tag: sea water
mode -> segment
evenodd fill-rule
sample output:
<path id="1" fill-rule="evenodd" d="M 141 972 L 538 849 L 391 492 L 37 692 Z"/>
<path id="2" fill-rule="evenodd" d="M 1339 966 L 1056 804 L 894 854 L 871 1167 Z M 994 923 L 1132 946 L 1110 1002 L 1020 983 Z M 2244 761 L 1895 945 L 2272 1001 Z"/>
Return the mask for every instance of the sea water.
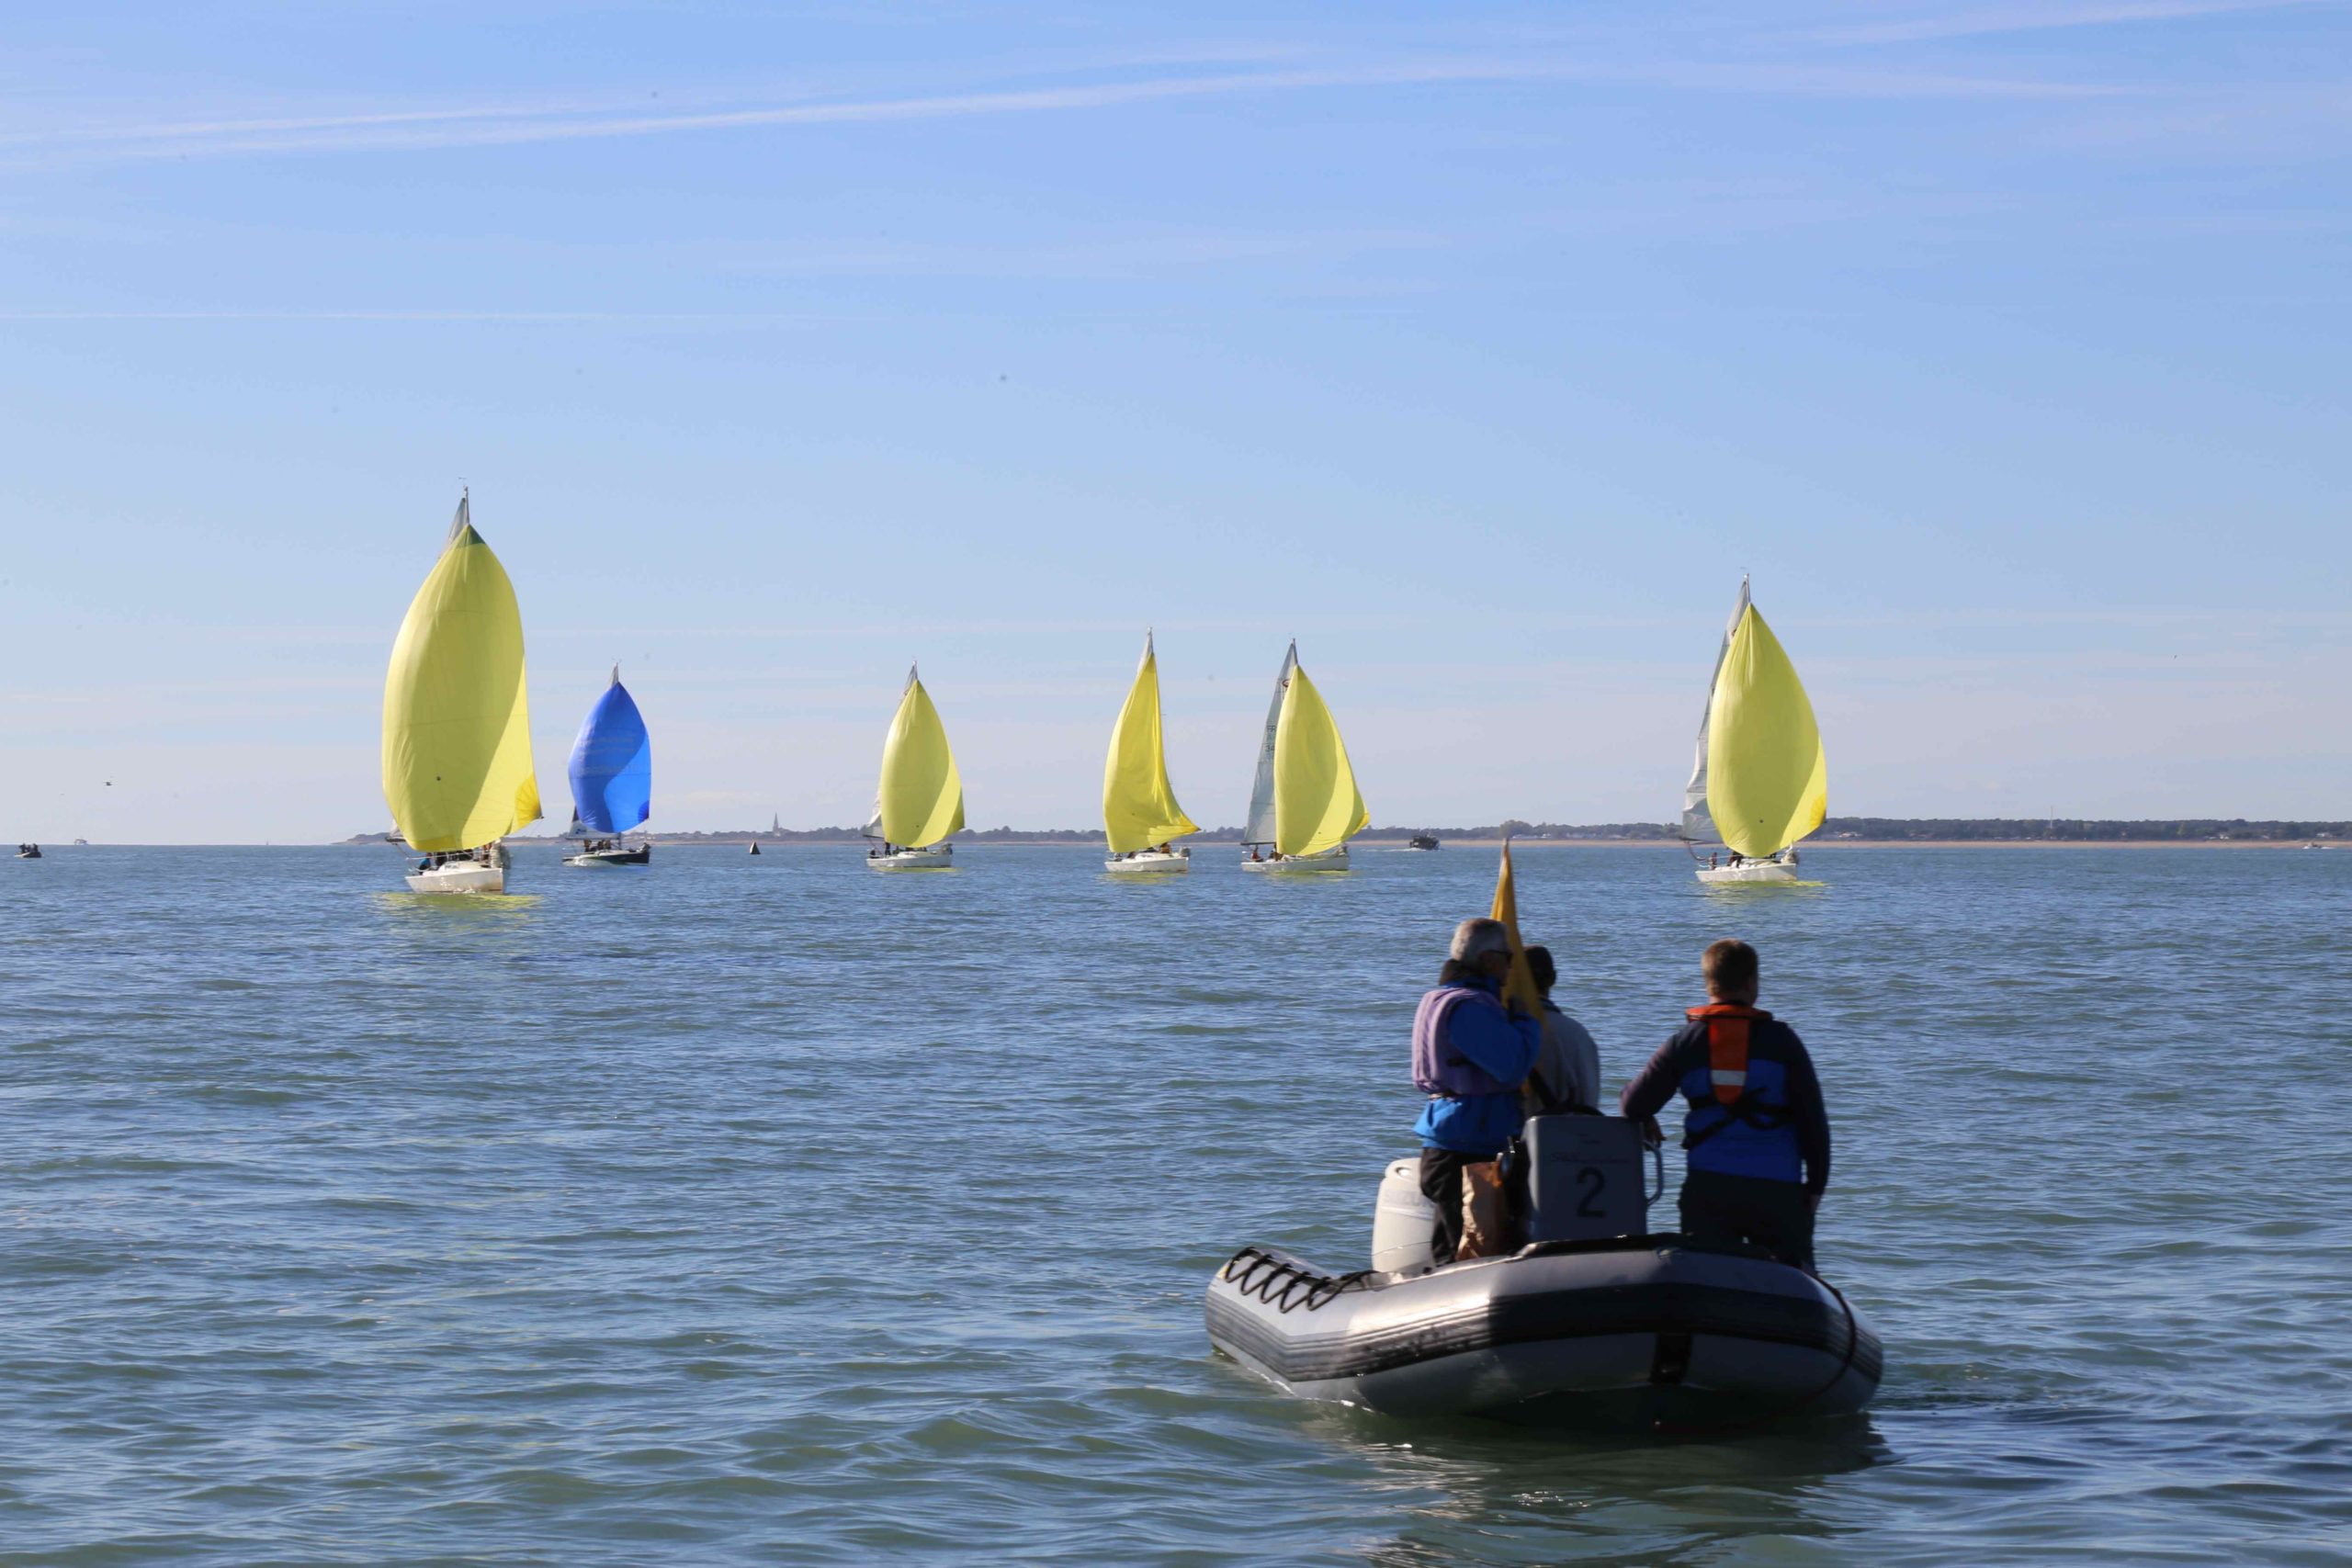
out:
<path id="1" fill-rule="evenodd" d="M 1383 1163 L 1412 1149 L 1408 1025 L 1457 919 L 1487 908 L 1495 854 L 1451 844 L 1434 854 L 1362 850 L 1351 876 L 1245 876 L 1227 847 L 1197 850 L 1191 876 L 1116 881 L 1091 850 L 970 848 L 949 874 L 874 876 L 851 847 L 658 851 L 650 872 L 579 872 L 526 847 L 503 898 L 411 897 L 390 849 L 62 849 L 0 875 L 0 1563 L 1566 1562 L 2344 1562 L 2352 1551 L 2352 852 L 2101 850 L 1809 851 L 1810 887 L 1701 889 L 1676 851 L 1522 848 L 1523 925 L 1559 955 L 1563 1001 L 1594 1031 L 1612 1091 L 1696 1002 L 1702 945 L 1736 933 L 1762 951 L 1764 998 L 1809 1041 L 1837 1128 L 1820 1260 L 1884 1336 L 1888 1374 L 1866 1418 L 1726 1440 L 1576 1439 L 1469 1421 L 1412 1424 L 1288 1400 L 1209 1349 L 1200 1303 L 1210 1272 L 1246 1242 L 1360 1268 Z"/>

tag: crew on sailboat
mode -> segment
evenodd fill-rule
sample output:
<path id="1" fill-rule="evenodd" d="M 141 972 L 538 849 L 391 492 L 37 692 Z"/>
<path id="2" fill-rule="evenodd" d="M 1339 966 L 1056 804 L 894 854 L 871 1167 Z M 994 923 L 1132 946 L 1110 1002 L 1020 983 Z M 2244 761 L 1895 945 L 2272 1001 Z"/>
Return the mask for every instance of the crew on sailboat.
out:
<path id="1" fill-rule="evenodd" d="M 1683 1132 L 1688 1170 L 1680 1199 L 1681 1232 L 1694 1242 L 1754 1244 L 1782 1263 L 1812 1268 L 1815 1217 L 1828 1179 L 1831 1155 L 1830 1131 L 1819 1082 L 1806 1049 L 1793 1030 L 1757 1007 L 1760 965 L 1754 947 L 1729 938 L 1710 945 L 1701 963 L 1711 1001 L 1688 1010 L 1688 1023 L 1657 1052 L 1621 1094 L 1621 1114 L 1647 1123 L 1678 1090 L 1690 1101 Z"/>
<path id="2" fill-rule="evenodd" d="M 1543 1048 L 1541 1021 L 1507 1005 L 1502 989 L 1511 964 L 1510 931 L 1499 919 L 1478 918 L 1460 922 L 1436 987 L 1421 998 L 1412 1030 L 1413 1078 L 1417 1088 L 1430 1098 L 1414 1129 L 1422 1141 L 1419 1185 L 1438 1211 L 1431 1246 L 1439 1266 L 1454 1260 L 1464 1228 L 1462 1189 L 1464 1168 L 1495 1160 L 1523 1125 L 1521 1091 Z"/>

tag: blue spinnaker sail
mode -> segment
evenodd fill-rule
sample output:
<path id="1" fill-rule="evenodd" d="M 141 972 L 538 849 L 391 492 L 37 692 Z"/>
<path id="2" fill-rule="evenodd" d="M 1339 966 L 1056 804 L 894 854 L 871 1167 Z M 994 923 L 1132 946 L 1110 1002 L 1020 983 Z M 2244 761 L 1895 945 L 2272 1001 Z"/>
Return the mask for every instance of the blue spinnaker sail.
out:
<path id="1" fill-rule="evenodd" d="M 591 710 L 579 733 L 570 757 L 569 771 L 576 814 L 583 826 L 595 832 L 623 832 L 643 824 L 650 814 L 650 750 L 649 734 L 638 707 L 619 679 L 616 665 L 611 683 Z"/>

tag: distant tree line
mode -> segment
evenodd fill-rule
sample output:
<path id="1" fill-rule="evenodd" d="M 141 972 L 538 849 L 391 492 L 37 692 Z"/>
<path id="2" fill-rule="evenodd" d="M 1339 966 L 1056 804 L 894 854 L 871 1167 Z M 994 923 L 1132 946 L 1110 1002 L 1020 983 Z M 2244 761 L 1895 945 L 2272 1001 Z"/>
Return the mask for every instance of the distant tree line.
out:
<path id="1" fill-rule="evenodd" d="M 1829 818 L 1817 836 L 1871 840 L 2015 840 L 2087 841 L 2305 840 L 2352 837 L 2352 822 L 2228 819 L 2161 819 L 2119 820 L 2052 818 Z"/>

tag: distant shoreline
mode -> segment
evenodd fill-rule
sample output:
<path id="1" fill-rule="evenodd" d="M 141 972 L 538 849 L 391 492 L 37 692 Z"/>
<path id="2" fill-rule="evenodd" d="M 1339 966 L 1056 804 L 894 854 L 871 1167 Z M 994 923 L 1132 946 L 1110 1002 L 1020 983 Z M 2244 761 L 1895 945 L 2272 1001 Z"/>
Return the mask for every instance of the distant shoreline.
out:
<path id="1" fill-rule="evenodd" d="M 1914 849 L 2020 850 L 2029 849 L 2302 850 L 2310 840 L 2300 839 L 2010 839 L 1933 840 L 1854 838 L 1803 842 L 1799 852 L 1805 855 L 1849 849 L 1873 851 Z M 654 835 L 649 837 L 659 847 L 685 849 L 701 847 L 745 850 L 754 842 L 770 851 L 807 848 L 857 848 L 867 841 L 857 836 L 777 835 Z M 1618 848 L 1682 852 L 1681 840 L 1662 839 L 1513 837 L 1510 841 L 1515 850 Z M 954 841 L 958 851 L 983 851 L 993 848 L 1057 848 L 1098 852 L 1105 848 L 1102 839 L 1014 835 Z M 510 848 L 572 849 L 576 840 L 520 835 L 504 840 Z M 1498 851 L 1505 840 L 1498 837 L 1442 838 L 1440 852 L 1453 848 Z M 1408 839 L 1364 836 L 1349 840 L 1353 847 L 1406 850 Z M 1189 840 L 1193 849 L 1241 848 L 1236 840 Z M 343 840 L 336 847 L 395 847 L 381 837 Z M 114 847 L 266 847 L 260 846 L 148 845 Z M 2329 840 L 2330 848 L 2347 840 Z"/>

